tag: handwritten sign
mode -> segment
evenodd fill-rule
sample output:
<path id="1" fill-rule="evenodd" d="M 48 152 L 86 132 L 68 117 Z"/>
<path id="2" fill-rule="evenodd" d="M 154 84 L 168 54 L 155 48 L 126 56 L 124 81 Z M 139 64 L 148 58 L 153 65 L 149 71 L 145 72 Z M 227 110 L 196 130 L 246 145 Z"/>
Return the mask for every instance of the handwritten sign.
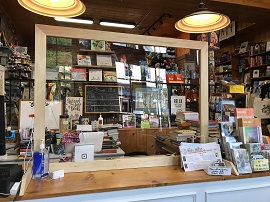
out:
<path id="1" fill-rule="evenodd" d="M 85 113 L 100 112 L 104 113 L 109 112 L 121 112 L 121 102 L 119 96 L 119 95 L 121 91 L 121 87 L 117 86 L 108 86 L 86 85 L 85 88 L 85 96 L 84 100 L 85 106 Z"/>
<path id="2" fill-rule="evenodd" d="M 69 116 L 69 118 L 74 119 L 80 119 L 78 118 L 82 115 L 83 105 L 83 97 L 66 97 L 66 107 L 65 105 L 68 114 Z"/>
<path id="3" fill-rule="evenodd" d="M 255 159 L 257 160 L 253 160 L 253 167 L 254 171 L 264 171 L 269 170 L 269 166 L 268 159 Z"/>

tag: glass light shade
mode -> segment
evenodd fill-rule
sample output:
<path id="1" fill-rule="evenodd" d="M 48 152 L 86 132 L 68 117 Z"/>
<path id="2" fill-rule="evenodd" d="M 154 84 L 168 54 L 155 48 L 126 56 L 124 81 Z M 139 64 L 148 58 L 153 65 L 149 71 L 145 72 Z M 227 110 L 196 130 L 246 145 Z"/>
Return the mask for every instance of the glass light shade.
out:
<path id="1" fill-rule="evenodd" d="M 190 33 L 205 33 L 219 30 L 223 28 L 224 28 L 230 24 L 230 18 L 225 15 L 209 11 L 199 11 L 189 15 L 175 23 L 175 28 L 180 31 Z"/>
<path id="2" fill-rule="evenodd" d="M 104 21 L 100 21 L 100 25 L 106 26 L 119 27 L 125 28 L 129 28 L 131 29 L 135 27 L 135 26 L 134 24 L 122 23 L 118 22 L 120 23 L 116 22 Z"/>
<path id="3" fill-rule="evenodd" d="M 19 4 L 26 9 L 32 12 L 42 15 L 50 17 L 73 17 L 78 16 L 84 13 L 86 9 L 84 4 L 79 0 L 18 0 Z"/>

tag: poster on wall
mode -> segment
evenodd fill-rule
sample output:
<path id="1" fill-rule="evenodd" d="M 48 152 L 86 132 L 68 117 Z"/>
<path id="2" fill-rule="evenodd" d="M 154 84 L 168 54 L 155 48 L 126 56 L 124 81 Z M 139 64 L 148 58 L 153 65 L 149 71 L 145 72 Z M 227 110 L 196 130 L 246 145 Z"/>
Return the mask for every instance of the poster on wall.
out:
<path id="1" fill-rule="evenodd" d="M 235 36 L 235 21 L 232 21 L 228 26 L 224 28 L 219 31 L 219 41 L 222 41 L 229 38 L 233 36 Z"/>
<path id="2" fill-rule="evenodd" d="M 59 116 L 63 114 L 62 111 L 62 101 L 46 101 L 44 105 L 45 109 L 45 126 L 49 129 L 59 129 Z M 26 101 L 20 101 L 19 114 L 19 128 L 32 128 L 34 124 L 34 118 L 28 116 L 31 114 L 34 114 L 34 102 L 30 100 Z"/>
<path id="3" fill-rule="evenodd" d="M 177 111 L 185 111 L 186 109 L 186 97 L 184 96 L 171 96 L 171 114 L 172 114 L 176 115 Z"/>
<path id="4" fill-rule="evenodd" d="M 82 116 L 83 110 L 83 97 L 66 97 L 66 107 L 65 105 L 67 112 L 67 113 L 69 116 L 69 118 L 74 119 L 79 119 L 80 116 Z"/>

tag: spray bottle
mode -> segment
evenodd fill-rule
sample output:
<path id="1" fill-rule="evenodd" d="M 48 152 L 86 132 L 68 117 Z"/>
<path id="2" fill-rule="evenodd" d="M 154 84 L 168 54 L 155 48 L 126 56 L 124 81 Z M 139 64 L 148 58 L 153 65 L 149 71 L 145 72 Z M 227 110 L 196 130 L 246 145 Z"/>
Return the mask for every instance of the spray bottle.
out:
<path id="1" fill-rule="evenodd" d="M 49 153 L 47 149 L 45 149 L 45 146 L 44 141 L 45 140 L 41 139 L 41 142 L 39 151 L 34 152 L 33 157 L 33 172 L 32 179 L 41 179 L 47 176 L 48 176 L 49 172 Z"/>

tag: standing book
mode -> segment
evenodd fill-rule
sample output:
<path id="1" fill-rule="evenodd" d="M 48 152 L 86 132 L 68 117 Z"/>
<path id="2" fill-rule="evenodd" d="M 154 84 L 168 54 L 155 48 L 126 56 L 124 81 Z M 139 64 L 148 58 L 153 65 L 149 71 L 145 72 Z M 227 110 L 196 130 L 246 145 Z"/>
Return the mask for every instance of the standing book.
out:
<path id="1" fill-rule="evenodd" d="M 249 160 L 249 156 L 246 149 L 232 149 L 233 159 L 239 173 L 239 174 L 243 174 L 252 173 L 251 165 Z"/>
<path id="2" fill-rule="evenodd" d="M 86 68 L 72 68 L 71 71 L 71 79 L 75 81 L 86 81 Z"/>

